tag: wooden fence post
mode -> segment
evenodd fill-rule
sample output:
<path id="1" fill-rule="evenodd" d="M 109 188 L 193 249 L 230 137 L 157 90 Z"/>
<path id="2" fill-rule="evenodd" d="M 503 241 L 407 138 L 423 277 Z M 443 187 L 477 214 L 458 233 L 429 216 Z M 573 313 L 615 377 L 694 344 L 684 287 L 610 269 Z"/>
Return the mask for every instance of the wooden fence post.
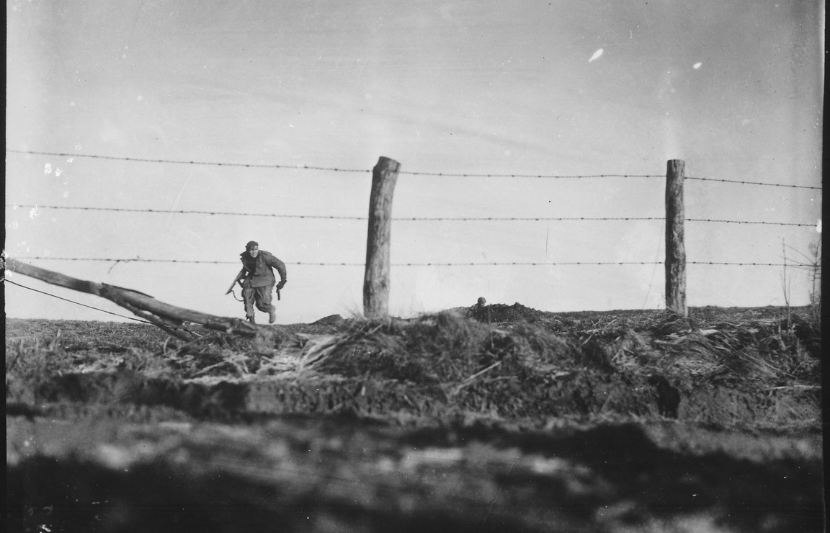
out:
<path id="1" fill-rule="evenodd" d="M 390 247 L 392 200 L 400 163 L 386 157 L 381 156 L 373 170 L 369 209 L 367 247 L 363 294 L 364 312 L 365 318 L 387 318 L 388 309 L 390 282 Z"/>
<path id="2" fill-rule="evenodd" d="M 666 214 L 666 228 L 665 237 L 666 241 L 665 272 L 665 296 L 666 308 L 687 317 L 686 296 L 686 257 L 684 239 L 684 222 L 685 218 L 683 192 L 685 161 L 674 159 L 667 162 L 665 202 Z"/>

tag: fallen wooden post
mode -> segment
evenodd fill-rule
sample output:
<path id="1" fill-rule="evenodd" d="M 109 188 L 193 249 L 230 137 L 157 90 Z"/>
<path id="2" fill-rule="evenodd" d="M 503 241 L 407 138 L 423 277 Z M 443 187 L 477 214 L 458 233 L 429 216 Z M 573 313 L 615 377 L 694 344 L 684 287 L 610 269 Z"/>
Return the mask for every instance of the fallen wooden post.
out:
<path id="1" fill-rule="evenodd" d="M 184 340 L 191 341 L 196 339 L 195 335 L 183 328 L 184 321 L 200 324 L 210 329 L 228 333 L 249 336 L 261 335 L 267 338 L 274 335 L 273 328 L 252 324 L 242 319 L 220 317 L 178 307 L 161 302 L 150 296 L 131 289 L 78 279 L 21 262 L 11 258 L 4 258 L 3 263 L 6 270 L 38 279 L 47 283 L 98 296 L 111 301 L 159 327 L 168 333 Z"/>

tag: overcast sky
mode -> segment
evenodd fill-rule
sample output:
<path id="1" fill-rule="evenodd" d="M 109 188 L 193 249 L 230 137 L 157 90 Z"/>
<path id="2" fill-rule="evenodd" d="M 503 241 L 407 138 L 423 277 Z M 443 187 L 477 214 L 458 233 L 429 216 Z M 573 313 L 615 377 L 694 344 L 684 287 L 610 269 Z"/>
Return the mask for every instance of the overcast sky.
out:
<path id="1" fill-rule="evenodd" d="M 372 168 L 382 155 L 402 163 L 394 198 L 393 217 L 655 217 L 639 221 L 394 221 L 391 263 L 546 263 L 541 266 L 399 266 L 392 270 L 390 312 L 402 316 L 473 304 L 477 298 L 551 311 L 661 308 L 664 304 L 663 264 L 569 266 L 566 262 L 663 262 L 664 256 L 664 178 L 667 159 L 685 159 L 687 176 L 820 188 L 824 2 L 804 1 L 396 1 L 70 1 L 10 0 L 7 5 L 6 253 L 22 261 L 84 279 L 133 288 L 171 304 L 217 315 L 243 317 L 242 304 L 223 294 L 239 269 L 238 264 L 117 262 L 115 258 L 234 262 L 252 238 L 287 264 L 289 281 L 278 304 L 278 323 L 309 322 L 333 313 L 361 313 L 366 220 L 176 214 L 180 210 L 302 216 L 367 217 Z M 819 236 L 822 190 L 689 180 L 685 184 L 686 218 L 804 224 L 799 226 L 686 222 L 688 261 L 782 263 L 784 255 L 803 262 Z M 781 267 L 688 265 L 688 305 L 756 306 L 785 304 Z M 112 320 L 119 318 L 6 284 L 6 313 L 10 317 Z M 8 276 L 17 283 L 114 312 L 130 314 L 112 303 L 20 276 Z M 647 174 L 644 178 L 509 178 L 425 176 L 421 173 L 556 175 Z M 787 269 L 792 304 L 805 304 L 810 291 L 807 273 Z M 272 165 L 264 168 L 129 161 L 85 156 Z M 150 209 L 167 213 L 61 210 L 42 206 Z M 108 262 L 26 259 L 36 257 L 113 259 Z M 299 169 L 302 165 L 364 172 Z M 320 263 L 358 263 L 354 266 L 302 265 Z M 71 157 L 17 152 L 74 153 Z"/>

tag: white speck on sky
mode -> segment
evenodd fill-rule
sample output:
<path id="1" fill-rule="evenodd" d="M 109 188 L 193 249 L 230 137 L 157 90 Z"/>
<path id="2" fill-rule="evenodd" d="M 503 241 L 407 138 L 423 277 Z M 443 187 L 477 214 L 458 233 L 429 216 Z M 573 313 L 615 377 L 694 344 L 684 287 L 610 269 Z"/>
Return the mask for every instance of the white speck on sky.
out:
<path id="1" fill-rule="evenodd" d="M 52 255 L 30 263 L 84 279 L 133 288 L 168 303 L 216 315 L 243 317 L 242 305 L 223 293 L 239 269 L 237 264 L 112 263 L 125 258 L 235 262 L 250 239 L 287 263 L 289 280 L 278 303 L 278 323 L 308 322 L 335 313 L 362 312 L 363 267 L 312 265 L 316 263 L 362 263 L 366 252 L 366 221 L 285 216 L 366 217 L 372 174 L 305 169 L 315 167 L 371 170 L 381 155 L 402 163 L 393 203 L 393 217 L 541 218 L 644 217 L 655 220 L 584 221 L 554 220 L 392 222 L 391 263 L 551 263 L 546 266 L 396 267 L 392 270 L 390 312 L 399 316 L 474 304 L 477 298 L 551 311 L 662 308 L 663 264 L 567 267 L 568 262 L 663 261 L 665 161 L 683 158 L 689 177 L 820 187 L 823 80 L 823 4 L 812 2 L 651 2 L 643 4 L 589 0 L 551 5 L 527 1 L 446 2 L 439 10 L 424 2 L 335 1 L 291 2 L 196 0 L 78 0 L 70 3 L 35 0 L 7 11 L 7 150 L 76 154 L 58 181 L 48 174 L 66 157 L 6 152 L 6 202 L 27 205 L 156 210 L 160 213 L 54 210 L 45 217 L 27 217 L 28 209 L 6 211 L 7 228 L 19 223 L 4 249 L 12 257 Z M 805 253 L 820 231 L 821 190 L 751 186 L 687 179 L 685 186 L 686 218 L 797 223 L 804 227 L 686 221 L 686 253 L 689 261 L 782 263 L 781 241 Z M 746 306 L 783 304 L 779 268 L 691 265 L 687 268 L 688 305 Z M 6 312 L 9 317 L 110 320 L 112 316 L 7 285 Z M 405 172 L 544 175 L 648 174 L 657 178 L 546 179 L 419 176 Z M 34 288 L 119 313 L 126 311 L 94 297 L 28 280 Z M 141 162 L 116 158 L 220 162 L 283 166 L 259 168 Z M 270 214 L 278 218 L 172 214 L 176 210 Z M 794 279 L 792 303 L 809 302 L 807 275 Z M 61 261 L 55 257 L 113 259 L 99 262 Z"/>

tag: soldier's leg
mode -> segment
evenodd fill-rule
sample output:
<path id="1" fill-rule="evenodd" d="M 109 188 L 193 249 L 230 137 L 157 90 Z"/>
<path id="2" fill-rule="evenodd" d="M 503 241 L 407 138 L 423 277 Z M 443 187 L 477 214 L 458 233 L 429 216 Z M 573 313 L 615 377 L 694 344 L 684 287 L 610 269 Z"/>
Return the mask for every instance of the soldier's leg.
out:
<path id="1" fill-rule="evenodd" d="M 243 283 L 242 296 L 244 303 L 245 311 L 246 315 L 246 319 L 255 324 L 255 313 L 254 309 L 256 289 L 251 287 L 246 282 Z"/>
<path id="2" fill-rule="evenodd" d="M 275 286 L 273 285 L 262 287 L 256 287 L 256 303 L 257 307 L 260 311 L 269 313 L 269 323 L 274 323 L 276 319 L 275 307 L 272 304 L 272 292 Z"/>

